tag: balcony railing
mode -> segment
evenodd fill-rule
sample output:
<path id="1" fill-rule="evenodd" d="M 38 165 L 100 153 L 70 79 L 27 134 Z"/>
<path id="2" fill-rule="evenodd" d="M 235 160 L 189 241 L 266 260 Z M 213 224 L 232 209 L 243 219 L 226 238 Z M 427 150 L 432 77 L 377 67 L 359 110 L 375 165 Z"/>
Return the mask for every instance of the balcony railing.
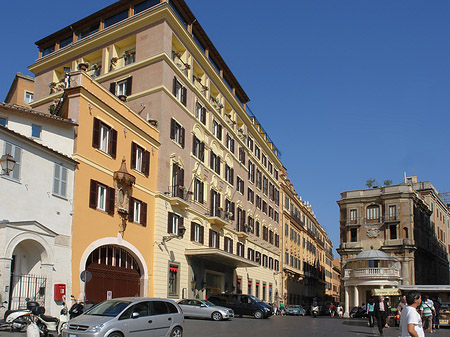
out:
<path id="1" fill-rule="evenodd" d="M 381 279 L 382 278 L 400 278 L 400 271 L 396 269 L 392 268 L 362 268 L 358 269 L 344 269 L 344 278 L 377 278 Z"/>
<path id="2" fill-rule="evenodd" d="M 189 200 L 192 194 L 185 186 L 179 185 L 175 185 L 173 186 L 168 186 L 168 190 L 165 194 L 169 195 L 171 205 L 174 206 L 178 206 L 182 208 L 187 208 L 189 205 Z"/>

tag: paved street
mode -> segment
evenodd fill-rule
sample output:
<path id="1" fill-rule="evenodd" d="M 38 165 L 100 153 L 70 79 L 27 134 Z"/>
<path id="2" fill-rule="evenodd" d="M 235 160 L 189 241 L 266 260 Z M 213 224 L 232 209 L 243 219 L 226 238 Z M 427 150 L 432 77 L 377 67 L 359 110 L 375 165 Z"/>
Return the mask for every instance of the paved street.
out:
<path id="1" fill-rule="evenodd" d="M 261 337 L 275 337 L 279 336 L 286 337 L 297 337 L 301 336 L 314 337 L 323 337 L 333 335 L 333 337 L 340 337 L 355 336 L 370 337 L 379 335 L 376 328 L 369 328 L 366 321 L 361 319 L 343 319 L 324 317 L 313 318 L 309 316 L 303 317 L 298 317 L 288 316 L 286 317 L 276 316 L 268 319 L 258 320 L 251 318 L 236 318 L 230 321 L 226 321 L 216 322 L 208 320 L 186 319 L 184 337 L 213 337 L 247 336 L 249 335 Z M 397 337 L 401 334 L 399 328 L 391 328 L 385 329 L 384 337 Z M 0 332 L 0 337 L 26 337 L 25 333 L 16 333 Z M 437 331 L 433 336 L 438 337 L 449 336 L 450 328 L 444 328 Z"/>

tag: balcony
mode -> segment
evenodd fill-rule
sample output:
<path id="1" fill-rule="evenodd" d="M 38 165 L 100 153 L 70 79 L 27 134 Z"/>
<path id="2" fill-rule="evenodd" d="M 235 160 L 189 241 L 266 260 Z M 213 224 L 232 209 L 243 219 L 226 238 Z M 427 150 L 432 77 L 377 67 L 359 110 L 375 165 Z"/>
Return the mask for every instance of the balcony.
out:
<path id="1" fill-rule="evenodd" d="M 169 196 L 168 198 L 171 205 L 174 206 L 178 207 L 182 209 L 185 209 L 189 207 L 189 199 L 192 192 L 188 191 L 186 187 L 179 185 L 175 185 L 173 186 L 169 186 L 168 189 L 169 191 L 164 193 Z"/>
<path id="2" fill-rule="evenodd" d="M 400 271 L 396 269 L 392 268 L 362 268 L 358 269 L 344 269 L 344 278 L 349 279 L 347 278 L 376 279 L 385 279 L 400 278 Z"/>
<path id="3" fill-rule="evenodd" d="M 223 227 L 229 225 L 231 221 L 230 216 L 225 211 L 218 209 L 220 210 L 215 209 L 217 210 L 212 210 L 207 214 L 209 218 L 207 218 L 210 223 L 219 227 Z"/>

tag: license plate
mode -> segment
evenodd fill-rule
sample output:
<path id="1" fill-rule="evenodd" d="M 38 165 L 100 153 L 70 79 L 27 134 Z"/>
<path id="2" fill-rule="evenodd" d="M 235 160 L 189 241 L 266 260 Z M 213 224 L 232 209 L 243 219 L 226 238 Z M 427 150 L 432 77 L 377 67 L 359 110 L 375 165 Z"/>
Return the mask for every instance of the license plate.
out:
<path id="1" fill-rule="evenodd" d="M 68 334 L 68 337 L 77 337 L 77 335 L 75 334 Z"/>

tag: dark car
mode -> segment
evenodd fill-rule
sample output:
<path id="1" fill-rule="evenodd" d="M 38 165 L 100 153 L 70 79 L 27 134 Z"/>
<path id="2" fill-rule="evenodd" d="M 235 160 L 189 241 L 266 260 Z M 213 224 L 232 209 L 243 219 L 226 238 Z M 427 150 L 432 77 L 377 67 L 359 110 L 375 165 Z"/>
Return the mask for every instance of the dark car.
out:
<path id="1" fill-rule="evenodd" d="M 366 310 L 364 310 L 360 307 L 355 307 L 350 311 L 349 316 L 352 318 L 364 318 L 368 317 Z"/>
<path id="2" fill-rule="evenodd" d="M 239 294 L 220 294 L 218 295 L 213 295 L 209 296 L 208 300 L 216 305 L 222 306 L 233 309 L 235 316 L 238 315 L 238 316 L 247 315 L 253 316 L 258 319 L 263 318 L 267 318 L 273 315 L 273 311 L 272 307 L 253 296 L 249 295 Z"/>

